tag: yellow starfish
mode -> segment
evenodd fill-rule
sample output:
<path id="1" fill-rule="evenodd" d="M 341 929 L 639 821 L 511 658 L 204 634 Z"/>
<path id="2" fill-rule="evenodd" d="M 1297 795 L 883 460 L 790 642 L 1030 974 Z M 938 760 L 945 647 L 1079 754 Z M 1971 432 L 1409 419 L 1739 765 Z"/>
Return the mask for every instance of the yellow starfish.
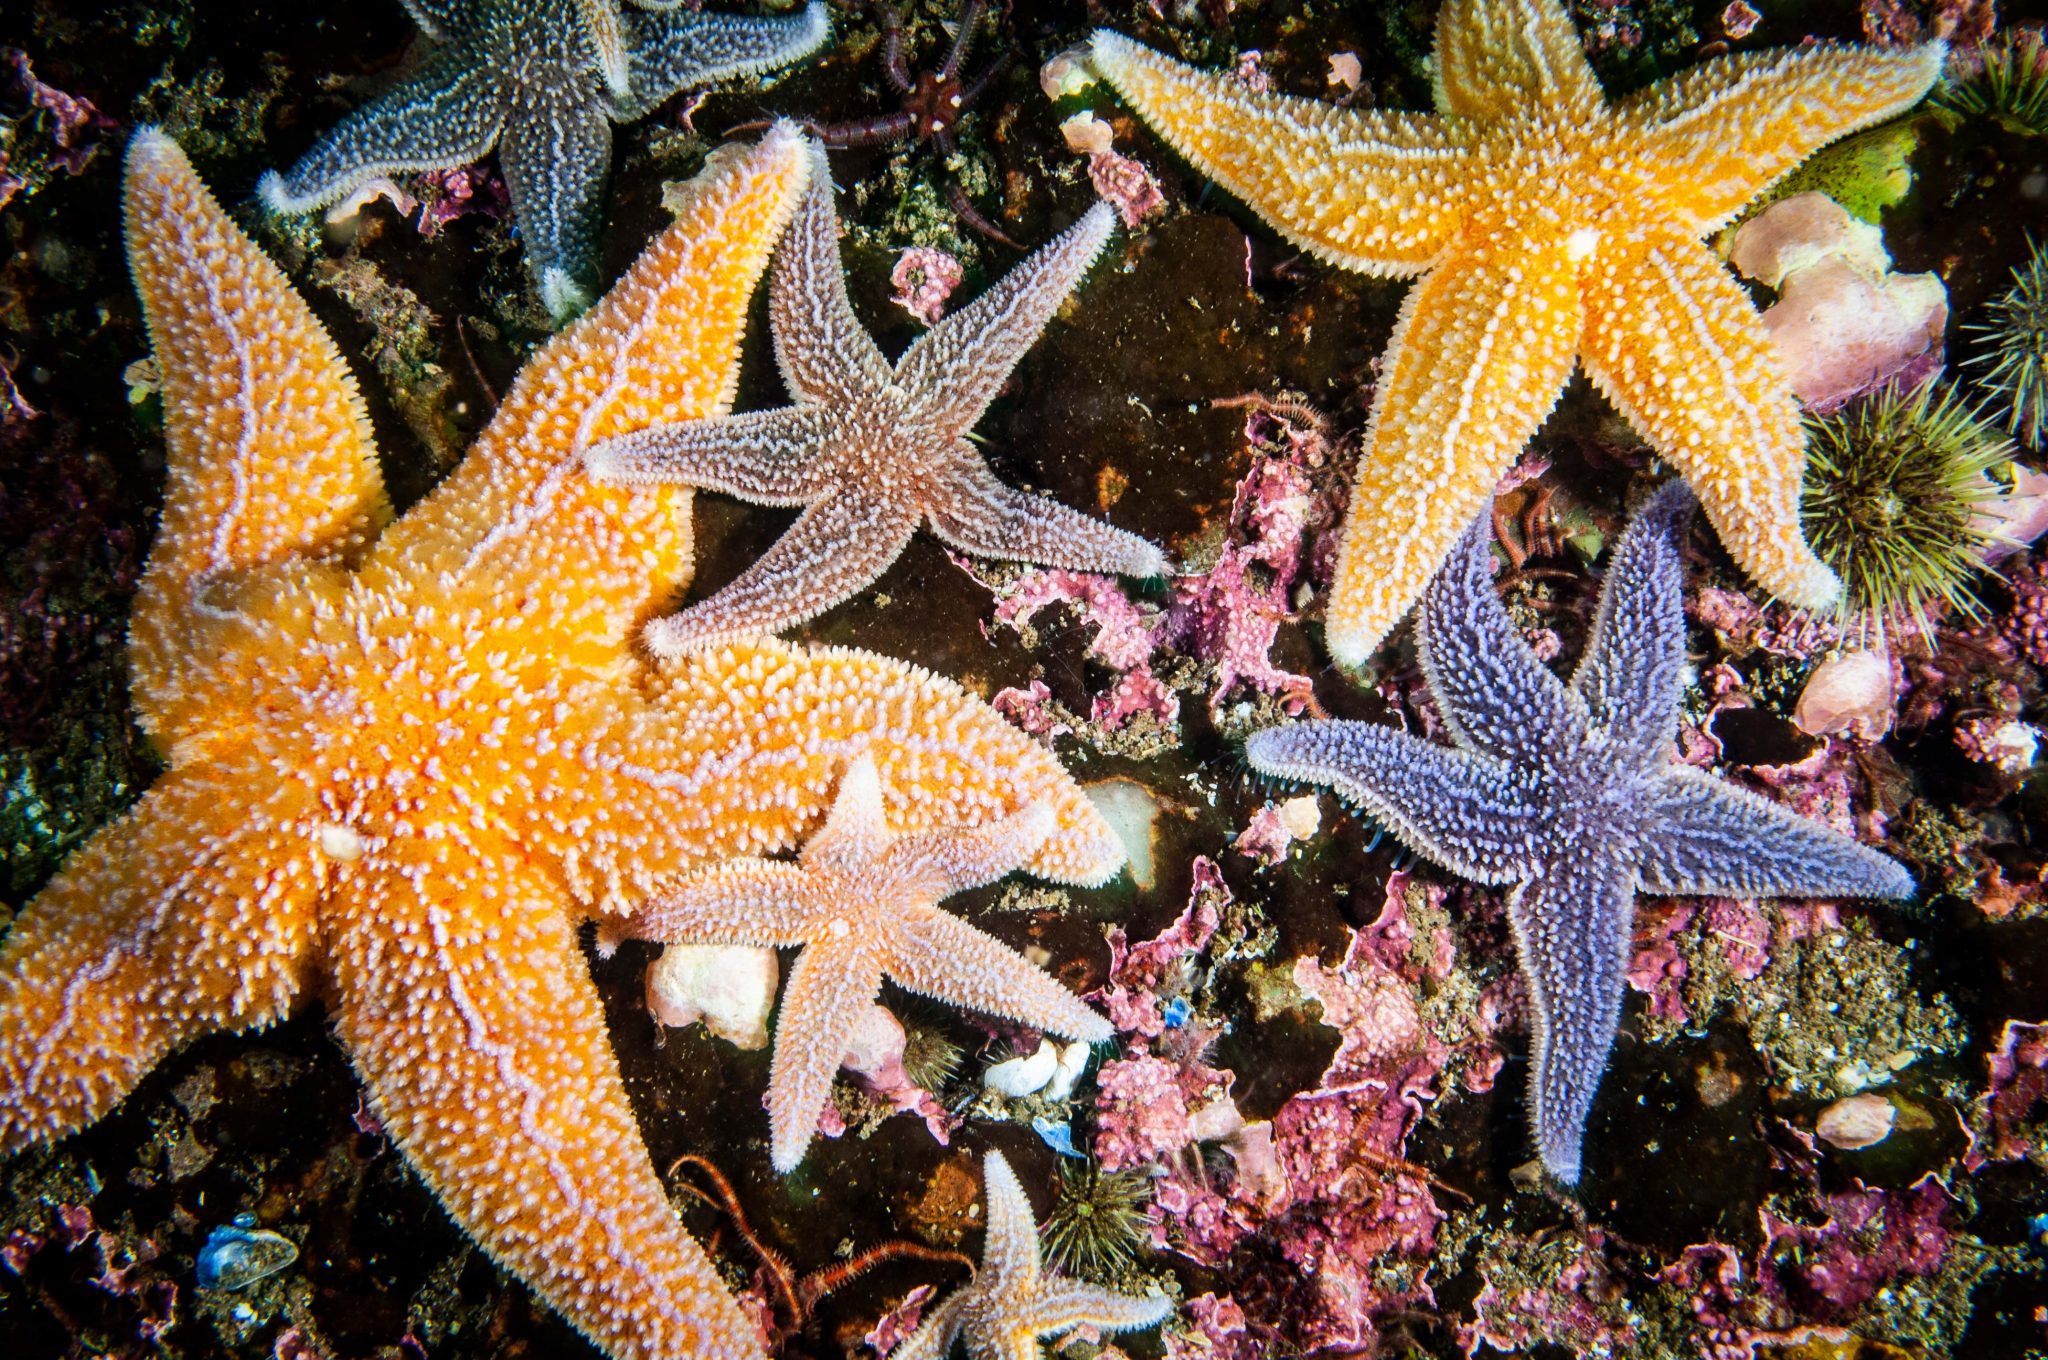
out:
<path id="1" fill-rule="evenodd" d="M 748 299 L 807 178 L 801 141 L 785 127 L 707 169 L 672 226 L 598 307 L 533 358 L 459 470 L 380 535 L 388 510 L 361 406 L 334 346 L 276 268 L 226 219 L 173 143 L 145 130 L 130 149 L 127 197 L 129 251 L 163 380 L 170 466 L 161 528 L 134 611 L 131 648 L 137 709 L 171 767 L 130 813 L 92 838 L 16 920 L 0 951 L 0 1153 L 63 1135 L 108 1111 L 168 1051 L 197 1033 L 267 1024 L 309 990 L 321 993 L 389 1132 L 454 1218 L 575 1325 L 620 1359 L 761 1356 L 757 1333 L 675 1218 L 633 1120 L 576 937 L 578 911 L 618 912 L 707 858 L 788 848 L 822 820 L 845 761 L 869 753 L 899 829 L 995 821 L 1027 805 L 1050 806 L 1057 829 L 1030 861 L 1042 874 L 1099 881 L 1121 861 L 1113 836 L 1051 758 L 960 689 L 882 657 L 765 644 L 727 649 L 649 674 L 629 650 L 632 631 L 690 571 L 687 493 L 634 494 L 596 486 L 579 468 L 591 440 L 720 411 L 730 399 Z"/>
<path id="2" fill-rule="evenodd" d="M 1841 586 L 1804 541 L 1797 512 L 1805 446 L 1796 405 L 1747 294 L 1700 240 L 1824 143 L 1911 106 L 1940 73 L 1943 43 L 1895 53 L 1832 45 L 1720 57 L 1616 102 L 1605 100 L 1558 0 L 1448 0 L 1437 25 L 1435 114 L 1351 111 L 1311 100 L 1253 93 L 1226 76 L 1190 69 L 1105 30 L 1094 37 L 1092 65 L 1176 149 L 1293 242 L 1334 265 L 1374 275 L 1423 278 L 1407 296 L 1385 358 L 1327 612 L 1327 645 L 1342 663 L 1359 665 L 1403 616 L 1557 398 L 1576 361 L 1632 424 L 1689 479 L 1732 556 L 1765 588 L 1803 608 L 1830 606 Z"/>

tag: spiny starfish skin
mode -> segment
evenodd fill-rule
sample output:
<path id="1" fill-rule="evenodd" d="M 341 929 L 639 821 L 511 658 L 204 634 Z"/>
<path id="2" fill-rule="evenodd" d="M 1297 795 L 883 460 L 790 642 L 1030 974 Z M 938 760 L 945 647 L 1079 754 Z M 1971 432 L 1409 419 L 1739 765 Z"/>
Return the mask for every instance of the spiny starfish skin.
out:
<path id="1" fill-rule="evenodd" d="M 888 1360 L 944 1360 L 961 1337 L 972 1360 L 1039 1360 L 1039 1337 L 1054 1336 L 1086 1324 L 1112 1334 L 1155 1326 L 1173 1311 L 1172 1302 L 1157 1293 L 1141 1299 L 1044 1271 L 1031 1203 L 1002 1154 L 991 1150 L 984 1161 L 986 1234 L 981 1267 L 972 1282 L 931 1310 L 915 1333 L 889 1354 Z"/>
<path id="2" fill-rule="evenodd" d="M 1344 269 L 1420 280 L 1407 295 L 1387 350 L 1327 609 L 1327 644 L 1341 663 L 1361 665 L 1417 599 L 1439 562 L 1556 402 L 1576 360 L 1621 413 L 1690 480 L 1728 550 L 1763 588 L 1802 608 L 1831 607 L 1841 586 L 1803 539 L 1798 511 L 1805 447 L 1797 406 L 1748 295 L 1700 240 L 1824 143 L 1912 106 L 1941 72 L 1943 43 L 1895 53 L 1831 45 L 1719 57 L 1621 100 L 1606 101 L 1558 0 L 1447 0 L 1436 37 L 1436 114 L 1352 111 L 1317 101 L 1250 92 L 1226 76 L 1186 68 L 1109 31 L 1095 34 L 1091 65 L 1177 150 L 1295 244 Z"/>
<path id="3" fill-rule="evenodd" d="M 130 255 L 163 379 L 169 464 L 163 519 L 132 617 L 131 650 L 137 711 L 170 768 L 126 816 L 96 834 L 15 919 L 0 949 L 0 1154 L 59 1137 L 104 1115 L 167 1052 L 200 1033 L 268 1024 L 309 991 L 322 994 L 386 1129 L 455 1219 L 504 1265 L 619 1360 L 761 1356 L 756 1332 L 675 1218 L 634 1123 L 575 935 L 578 913 L 619 913 L 704 861 L 787 849 L 820 819 L 845 761 L 871 752 L 893 822 L 909 831 L 998 820 L 1024 805 L 1049 807 L 1058 829 L 1031 859 L 1039 873 L 1097 882 L 1121 861 L 1113 834 L 1049 757 L 960 689 L 881 657 L 763 645 L 728 649 L 649 675 L 632 654 L 632 631 L 690 572 L 687 492 L 632 496 L 592 484 L 578 464 L 589 439 L 718 410 L 730 400 L 748 300 L 808 173 L 800 141 L 784 127 L 747 153 L 716 158 L 677 218 L 604 301 L 532 359 L 459 469 L 379 535 L 389 513 L 360 403 L 334 346 L 278 271 L 225 217 L 173 143 L 145 130 L 130 150 L 127 213 Z"/>
<path id="4" fill-rule="evenodd" d="M 1548 1170 L 1569 1184 L 1579 1177 L 1583 1129 L 1619 1022 L 1637 890 L 1661 894 L 1911 897 L 1914 880 L 1898 863 L 1832 830 L 1674 760 L 1686 650 L 1677 530 L 1694 503 L 1684 486 L 1673 483 L 1641 510 L 1616 549 L 1584 656 L 1569 685 L 1548 671 L 1512 625 L 1491 584 L 1488 515 L 1469 529 L 1424 597 L 1421 624 L 1422 669 L 1457 745 L 1447 748 L 1383 726 L 1324 720 L 1261 732 L 1246 745 L 1249 762 L 1266 774 L 1328 785 L 1354 801 L 1419 854 L 1474 882 L 1513 886 L 1507 909 L 1531 995 L 1535 1029 L 1531 1089 L 1537 1147 Z"/>
<path id="5" fill-rule="evenodd" d="M 722 591 L 649 628 L 646 645 L 662 657 L 793 626 L 850 597 L 882 575 L 922 523 L 963 553 L 1079 570 L 1155 576 L 1168 569 L 1161 552 L 1144 540 L 1038 495 L 1016 492 L 997 481 L 966 435 L 1109 238 L 1114 212 L 1098 203 L 1076 225 L 1016 268 L 972 304 L 938 324 L 891 366 L 852 312 L 838 255 L 839 226 L 821 146 L 805 201 L 776 258 L 769 313 L 777 359 L 796 406 L 648 430 L 594 447 L 587 462 L 594 477 L 615 485 L 683 484 L 720 491 L 757 504 L 806 507 L 796 522 L 762 558 Z"/>
<path id="6" fill-rule="evenodd" d="M 624 929 L 629 936 L 673 943 L 803 947 L 780 1004 L 768 1096 L 772 1165 L 785 1174 L 798 1165 L 816 1130 L 850 1035 L 888 977 L 910 991 L 1077 1039 L 1101 1043 L 1113 1037 L 1113 1028 L 1046 973 L 992 936 L 936 908 L 939 899 L 990 883 L 1024 864 L 1055 829 L 1053 809 L 1037 803 L 989 825 L 897 836 L 887 827 L 875 765 L 865 754 L 849 764 L 827 821 L 793 863 L 758 858 L 727 861 L 690 877 L 643 908 Z"/>
<path id="7" fill-rule="evenodd" d="M 757 18 L 703 13 L 644 3 L 622 12 L 616 0 L 406 0 L 408 11 L 438 46 L 418 70 L 338 123 L 287 172 L 266 174 L 258 193 L 279 214 L 303 213 L 335 202 L 369 179 L 399 171 L 450 168 L 477 160 L 497 148 L 534 283 L 548 311 L 558 322 L 581 312 L 595 292 L 597 256 L 613 121 L 633 121 L 684 87 L 785 66 L 817 50 L 829 34 L 828 16 L 822 2 L 785 18 Z"/>

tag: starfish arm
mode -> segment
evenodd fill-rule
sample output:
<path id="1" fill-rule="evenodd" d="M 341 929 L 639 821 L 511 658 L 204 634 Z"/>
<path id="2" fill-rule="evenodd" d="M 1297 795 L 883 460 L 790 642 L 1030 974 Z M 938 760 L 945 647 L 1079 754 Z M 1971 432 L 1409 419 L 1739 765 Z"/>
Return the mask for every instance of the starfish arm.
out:
<path id="1" fill-rule="evenodd" d="M 602 226 L 604 190 L 611 157 L 611 125 L 606 112 L 579 82 L 522 84 L 515 103 L 507 111 L 498 154 L 510 194 L 511 210 L 524 242 L 526 263 L 545 307 L 558 323 L 587 308 L 597 289 L 597 244 Z"/>
<path id="2" fill-rule="evenodd" d="M 1675 766 L 1657 783 L 1651 818 L 1643 833 L 1642 889 L 1649 892 L 1676 895 L 1869 897 L 1907 899 L 1916 891 L 1912 875 L 1897 862 L 1816 821 L 1798 815 L 1758 795 L 1694 770 Z"/>
<path id="3" fill-rule="evenodd" d="M 659 104 L 682 88 L 773 70 L 793 63 L 821 49 L 831 34 L 828 6 L 815 2 L 793 15 L 754 17 L 679 10 L 678 6 L 638 6 L 640 13 L 625 13 L 629 52 L 628 97 L 621 101 L 620 116 L 632 117 Z"/>
<path id="4" fill-rule="evenodd" d="M 1573 24 L 1560 0 L 1447 0 L 1438 18 L 1434 87 L 1439 110 L 1470 119 L 1493 120 L 1525 114 L 1530 104 L 1583 118 L 1599 109 L 1604 99 Z"/>
<path id="5" fill-rule="evenodd" d="M 1571 682 L 1595 722 L 1639 762 L 1663 755 L 1677 728 L 1686 657 L 1682 567 L 1677 534 L 1694 509 L 1694 498 L 1682 482 L 1671 482 L 1636 512 L 1613 555 L 1583 656 Z"/>
<path id="6" fill-rule="evenodd" d="M 830 487 L 820 473 L 819 447 L 828 432 L 829 416 L 824 408 L 806 407 L 747 413 L 650 428 L 601 442 L 587 451 L 583 460 L 590 475 L 608 486 L 685 485 L 729 495 L 755 504 L 786 506 L 805 504 L 826 494 Z"/>
<path id="7" fill-rule="evenodd" d="M 886 1360 L 945 1360 L 952 1353 L 955 1342 L 962 1330 L 969 1295 L 963 1290 L 945 1299 L 926 1313 L 917 1329 L 899 1345 L 888 1353 Z"/>
<path id="8" fill-rule="evenodd" d="M 400 0 L 403 6 L 414 21 L 428 37 L 438 41 L 447 37 L 461 18 L 467 0 Z"/>
<path id="9" fill-rule="evenodd" d="M 1538 817 L 1536 804 L 1516 783 L 1509 765 L 1491 757 L 1434 743 L 1376 724 L 1337 720 L 1303 722 L 1257 733 L 1246 743 L 1245 754 L 1254 769 L 1273 777 L 1325 785 L 1354 802 L 1416 852 L 1474 882 L 1501 885 L 1528 874 L 1527 848 Z"/>
<path id="10" fill-rule="evenodd" d="M 828 936 L 814 940 L 799 954 L 783 993 L 777 1018 L 767 1101 L 770 1124 L 771 1165 L 779 1174 L 794 1171 L 815 1135 L 821 1111 L 829 1099 L 831 1085 L 846 1055 L 846 1036 L 854 1032 L 861 1016 L 881 992 L 882 966 L 865 941 L 838 941 Z"/>
<path id="11" fill-rule="evenodd" d="M 599 304 L 530 360 L 462 465 L 381 538 L 362 574 L 400 600 L 425 588 L 478 598 L 480 617 L 519 634 L 517 653 L 544 658 L 554 673 L 586 661 L 608 674 L 633 625 L 686 579 L 690 565 L 689 491 L 606 488 L 582 473 L 581 458 L 588 446 L 613 435 L 717 414 L 730 407 L 749 299 L 802 188 L 808 164 L 797 133 L 786 126 L 771 130 L 750 152 L 722 157 L 690 184 L 675 219 Z M 563 544 L 590 545 L 576 563 L 577 592 L 563 590 Z"/>
<path id="12" fill-rule="evenodd" d="M 1540 764 L 1580 741 L 1589 719 L 1583 700 L 1540 661 L 1508 617 L 1491 577 L 1491 516 L 1483 512 L 1472 521 L 1431 584 L 1424 601 L 1417 655 L 1431 693 L 1456 739 L 1488 755 L 1517 763 Z"/>
<path id="13" fill-rule="evenodd" d="M 992 1298 L 1027 1293 L 1035 1289 L 1042 1277 L 1039 1238 L 1031 1202 L 1012 1168 L 1000 1152 L 990 1151 L 984 1158 L 985 1233 L 981 1266 L 973 1283 L 975 1288 Z"/>
<path id="14" fill-rule="evenodd" d="M 1578 1180 L 1584 1128 L 1617 1031 L 1630 948 L 1636 868 L 1619 846 L 1585 845 L 1545 866 L 1538 876 L 1516 887 L 1508 902 L 1509 919 L 1531 995 L 1533 1039 L 1530 1094 L 1536 1146 L 1547 1170 L 1569 1185 Z"/>
<path id="15" fill-rule="evenodd" d="M 1178 63 L 1106 29 L 1092 38 L 1090 63 L 1176 152 L 1239 199 L 1288 240 L 1332 265 L 1370 274 L 1409 277 L 1429 268 L 1447 250 L 1461 223 L 1459 188 L 1477 171 L 1465 131 L 1428 115 L 1353 111 L 1320 101 L 1250 92 L 1223 73 L 1203 71 Z"/>
<path id="16" fill-rule="evenodd" d="M 1114 1038 L 1113 1027 L 1051 975 L 990 934 L 935 907 L 905 912 L 887 937 L 886 974 L 904 989 L 957 1006 L 1014 1020 L 1063 1037 L 1097 1043 Z"/>
<path id="17" fill-rule="evenodd" d="M 1409 292 L 1389 345 L 1346 521 L 1327 612 L 1326 641 L 1335 658 L 1347 665 L 1360 665 L 1419 597 L 1445 555 L 1487 504 L 1492 488 L 1556 402 L 1571 372 L 1581 326 L 1577 275 L 1563 242 L 1536 242 L 1503 233 L 1469 239 Z"/>
<path id="18" fill-rule="evenodd" d="M 524 842 L 544 849 L 584 906 L 607 915 L 628 915 L 640 902 L 698 866 L 734 855 L 766 855 L 788 850 L 813 835 L 840 792 L 849 763 L 868 751 L 877 767 L 889 826 L 904 833 L 987 823 L 1041 800 L 1054 808 L 1056 829 L 1027 866 L 1040 877 L 1092 886 L 1110 880 L 1124 863 L 1120 840 L 1052 754 L 954 682 L 872 653 L 761 641 L 698 652 L 653 673 L 648 700 L 622 699 L 614 687 L 596 686 L 526 742 L 511 775 L 531 781 L 532 796 L 506 800 L 521 812 L 516 831 Z"/>
<path id="19" fill-rule="evenodd" d="M 161 1058 L 184 1041 L 211 1030 L 256 1028 L 281 1016 L 302 989 L 311 967 L 312 909 L 320 884 L 312 832 L 297 823 L 296 791 L 278 791 L 266 805 L 223 825 L 223 794 L 245 787 L 251 771 L 196 768 L 161 777 L 135 808 L 87 841 L 46 889 L 20 911 L 0 948 L 0 1155 L 86 1126 L 114 1106 Z"/>
<path id="20" fill-rule="evenodd" d="M 473 844 L 451 828 L 452 835 L 414 839 L 380 851 L 338 895 L 326 924 L 335 1022 L 388 1133 L 457 1222 L 487 1251 L 615 1360 L 762 1357 L 753 1326 L 726 1292 L 705 1253 L 681 1228 L 649 1160 L 606 1037 L 603 1013 L 557 891 L 508 844 Z"/>
<path id="21" fill-rule="evenodd" d="M 1685 222 L 1695 238 L 1717 230 L 1773 182 L 1827 143 L 1912 108 L 1940 76 L 1946 45 L 1936 42 L 1898 51 L 1839 45 L 1727 55 L 1697 65 L 1618 102 L 1615 111 L 1645 160 L 1672 167 L 1654 190 Z"/>
<path id="22" fill-rule="evenodd" d="M 799 401 L 843 409 L 892 383 L 892 368 L 854 313 L 847 289 L 839 249 L 840 226 L 833 200 L 833 186 L 823 146 L 812 139 L 805 140 L 810 185 L 776 253 L 769 305 L 770 330 L 778 366 L 790 393 Z"/>
<path id="23" fill-rule="evenodd" d="M 630 56 L 624 16 L 617 0 L 576 0 L 581 38 L 589 44 L 592 58 L 612 101 L 631 101 Z"/>
<path id="24" fill-rule="evenodd" d="M 1056 1336 L 1084 1324 L 1107 1332 L 1125 1332 L 1151 1327 L 1165 1320 L 1174 1310 L 1173 1302 L 1159 1293 L 1138 1297 L 1071 1279 L 1053 1277 L 1046 1279 L 1027 1305 L 1028 1328 L 1040 1336 Z"/>
<path id="25" fill-rule="evenodd" d="M 809 938 L 816 896 L 814 876 L 797 864 L 743 856 L 704 868 L 661 890 L 637 910 L 621 930 L 621 937 L 671 943 L 700 944 L 736 944 L 781 948 L 799 946 Z"/>
<path id="26" fill-rule="evenodd" d="M 973 556 L 1024 562 L 1070 570 L 1152 577 L 1166 574 L 1171 568 L 1163 553 L 1149 541 L 1045 497 L 1015 490 L 1000 483 L 972 446 L 958 442 L 942 482 L 932 490 L 927 510 L 933 532 L 950 546 Z"/>
<path id="27" fill-rule="evenodd" d="M 741 638 L 769 634 L 797 625 L 850 598 L 877 580 L 905 549 L 922 515 L 915 508 L 875 501 L 846 488 L 813 502 L 769 549 L 733 581 L 703 601 L 649 625 L 643 635 L 648 648 L 655 656 L 669 659 Z"/>
<path id="28" fill-rule="evenodd" d="M 891 866 L 901 866 L 934 901 L 993 883 L 1026 864 L 1056 830 L 1054 813 L 1047 804 L 1034 803 L 996 821 L 969 828 L 949 828 L 899 837 L 887 851 Z"/>
<path id="29" fill-rule="evenodd" d="M 972 427 L 999 393 L 1010 374 L 1104 248 L 1116 220 L 1113 208 L 1099 200 L 1078 222 L 1037 251 L 964 308 L 945 318 L 911 345 L 896 367 L 897 383 L 909 392 L 925 417 L 947 436 L 958 437 Z"/>
<path id="30" fill-rule="evenodd" d="M 129 256 L 163 383 L 168 467 L 162 514 L 130 625 L 135 694 L 146 727 L 168 748 L 197 728 L 229 640 L 253 626 L 237 612 L 256 609 L 307 564 L 347 564 L 362 551 L 390 516 L 362 402 L 340 354 L 281 272 L 224 214 L 174 142 L 147 128 L 130 143 L 124 205 Z"/>
<path id="31" fill-rule="evenodd" d="M 892 841 L 879 774 L 872 752 L 863 751 L 848 762 L 823 825 L 804 847 L 804 863 L 829 870 L 865 866 L 886 852 Z"/>
<path id="32" fill-rule="evenodd" d="M 453 43 L 435 52 L 416 72 L 341 120 L 287 171 L 267 173 L 258 184 L 258 194 L 270 209 L 281 214 L 306 213 L 332 204 L 369 179 L 402 171 L 451 168 L 481 159 L 496 144 L 504 125 L 504 74 L 497 63 L 479 59 L 479 52 L 469 44 Z"/>
<path id="33" fill-rule="evenodd" d="M 1586 329 L 1582 360 L 1591 379 L 1657 451 L 1684 473 L 1731 556 L 1765 589 L 1799 608 L 1829 609 L 1840 596 L 1840 582 L 1806 544 L 1798 512 L 1806 453 L 1798 409 L 1758 316 L 1744 290 L 1707 248 L 1673 227 L 1620 239 L 1589 262 L 1586 274 Z"/>

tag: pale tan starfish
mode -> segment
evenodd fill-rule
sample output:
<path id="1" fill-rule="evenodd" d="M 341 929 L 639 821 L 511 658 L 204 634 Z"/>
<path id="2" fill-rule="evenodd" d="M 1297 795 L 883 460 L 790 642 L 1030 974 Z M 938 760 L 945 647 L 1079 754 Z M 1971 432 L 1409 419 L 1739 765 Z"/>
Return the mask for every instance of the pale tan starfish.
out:
<path id="1" fill-rule="evenodd" d="M 1063 1035 L 1096 1043 L 1112 1038 L 1112 1027 L 1050 976 L 992 936 L 936 908 L 942 898 L 994 881 L 1029 861 L 1056 826 L 1051 808 L 1038 803 L 979 827 L 896 836 L 886 826 L 875 764 L 863 754 L 848 766 L 827 821 L 793 863 L 756 858 L 729 861 L 691 876 L 644 907 L 621 931 L 624 936 L 676 943 L 805 946 L 784 991 L 777 1023 L 768 1097 L 772 1163 L 778 1171 L 794 1170 L 811 1140 L 855 1023 L 876 998 L 885 977 L 912 991 Z"/>
<path id="2" fill-rule="evenodd" d="M 659 657 L 783 629 L 816 615 L 872 583 L 897 558 L 921 523 L 962 553 L 1078 570 L 1155 576 L 1168 566 L 1153 544 L 1042 496 L 1018 492 L 998 482 L 966 435 L 1107 241 L 1115 214 L 1102 203 L 968 306 L 933 328 L 891 366 L 858 321 L 847 296 L 838 250 L 839 226 L 822 148 L 815 146 L 811 186 L 776 256 L 769 317 L 778 361 L 796 406 L 653 428 L 592 447 L 585 464 L 598 481 L 618 485 L 680 484 L 715 490 L 759 504 L 807 507 L 769 551 L 722 591 L 648 627 L 645 643 Z"/>
<path id="3" fill-rule="evenodd" d="M 888 1360 L 943 1360 L 959 1337 L 974 1360 L 1039 1360 L 1039 1339 L 1086 1325 L 1114 1333 L 1155 1326 L 1172 1312 L 1172 1301 L 1158 1294 L 1139 1298 L 1044 1271 L 1031 1203 L 1002 1154 L 991 1151 L 984 1161 L 986 1228 L 982 1265 L 973 1281 L 933 1309 L 915 1333 L 889 1355 Z"/>
<path id="4" fill-rule="evenodd" d="M 1558 0 L 1449 0 L 1438 22 L 1435 115 L 1346 109 L 1311 100 L 1253 93 L 1226 75 L 1193 70 L 1105 30 L 1094 37 L 1092 65 L 1168 142 L 1290 240 L 1343 269 L 1421 280 L 1407 296 L 1386 355 L 1327 612 L 1327 645 L 1342 663 L 1361 664 L 1405 613 L 1557 398 L 1576 361 L 1635 427 L 1688 478 L 1731 555 L 1766 589 L 1803 608 L 1831 606 L 1841 586 L 1803 539 L 1798 510 L 1805 449 L 1798 409 L 1747 294 L 1701 240 L 1822 144 L 1913 105 L 1941 72 L 1944 44 L 1891 52 L 1830 45 L 1720 57 L 1620 100 L 1606 101 Z"/>

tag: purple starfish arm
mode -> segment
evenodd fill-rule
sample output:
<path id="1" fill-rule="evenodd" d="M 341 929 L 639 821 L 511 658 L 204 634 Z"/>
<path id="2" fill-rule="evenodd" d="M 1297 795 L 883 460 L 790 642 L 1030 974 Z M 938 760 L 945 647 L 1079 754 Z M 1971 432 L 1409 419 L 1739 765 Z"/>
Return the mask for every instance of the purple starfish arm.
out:
<path id="1" fill-rule="evenodd" d="M 1520 962 L 1530 989 L 1534 1033 L 1529 1095 L 1537 1149 L 1547 1169 L 1567 1185 L 1578 1182 L 1583 1132 L 1616 1032 L 1624 994 L 1633 915 L 1635 867 L 1625 849 L 1589 835 L 1575 854 L 1560 855 L 1510 896 L 1507 908 Z"/>
<path id="2" fill-rule="evenodd" d="M 1414 851 L 1472 881 L 1501 886 L 1527 877 L 1536 865 L 1531 856 L 1541 805 L 1505 762 L 1472 752 L 1438 745 L 1390 728 L 1363 722 L 1328 720 L 1266 730 L 1250 737 L 1244 750 L 1253 767 L 1270 776 L 1326 785 L 1356 803 Z"/>
<path id="3" fill-rule="evenodd" d="M 1659 491 L 1637 513 L 1616 548 L 1583 657 L 1571 683 L 1584 700 L 1594 723 L 1607 727 L 1609 739 L 1640 761 L 1663 760 L 1677 726 L 1686 658 L 1679 535 L 1697 503 L 1683 482 L 1674 481 Z"/>
<path id="4" fill-rule="evenodd" d="M 1659 780 L 1642 840 L 1641 887 L 1648 892 L 1677 895 L 1778 896 L 1857 896 L 1908 899 L 1916 892 L 1913 876 L 1899 863 L 1817 822 L 1798 815 L 1755 794 L 1688 768 L 1674 766 Z"/>
<path id="5" fill-rule="evenodd" d="M 1542 762 L 1552 753 L 1581 740 L 1588 720 L 1583 700 L 1539 660 L 1509 619 L 1495 589 L 1491 571 L 1491 514 L 1484 511 L 1465 533 L 1426 592 L 1421 612 L 1417 655 L 1429 687 L 1455 739 L 1489 755 L 1516 762 Z"/>
<path id="6" fill-rule="evenodd" d="M 925 403 L 925 419 L 955 438 L 970 429 L 998 394 L 1012 371 L 1098 256 L 1108 240 L 1116 217 L 1108 203 L 1097 202 L 1078 222 L 1015 268 L 970 304 L 941 322 L 907 349 L 898 365 L 898 383 Z"/>

